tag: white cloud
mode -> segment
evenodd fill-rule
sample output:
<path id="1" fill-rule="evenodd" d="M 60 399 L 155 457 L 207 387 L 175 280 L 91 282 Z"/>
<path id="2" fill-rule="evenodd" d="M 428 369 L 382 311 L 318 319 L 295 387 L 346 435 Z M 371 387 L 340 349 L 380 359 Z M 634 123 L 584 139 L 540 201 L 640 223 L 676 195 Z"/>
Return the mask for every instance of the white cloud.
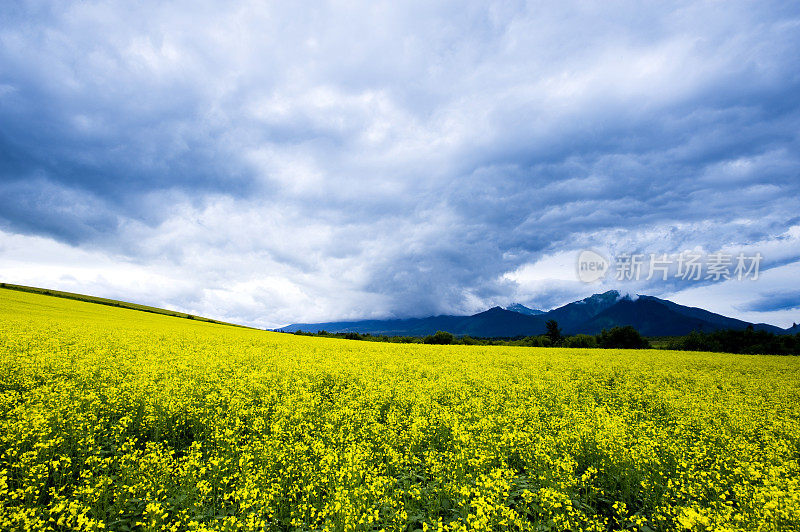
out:
<path id="1" fill-rule="evenodd" d="M 299 321 L 472 311 L 517 300 L 542 306 L 560 304 L 593 288 L 575 283 L 570 255 L 584 248 L 663 251 L 763 244 L 777 257 L 800 206 L 798 140 L 800 105 L 796 67 L 798 13 L 766 3 L 598 6 L 582 3 L 435 2 L 349 3 L 177 2 L 25 4 L 0 19 L 0 227 L 7 242 L 22 240 L 39 254 L 0 254 L 0 274 L 24 282 L 126 298 L 269 327 Z"/>

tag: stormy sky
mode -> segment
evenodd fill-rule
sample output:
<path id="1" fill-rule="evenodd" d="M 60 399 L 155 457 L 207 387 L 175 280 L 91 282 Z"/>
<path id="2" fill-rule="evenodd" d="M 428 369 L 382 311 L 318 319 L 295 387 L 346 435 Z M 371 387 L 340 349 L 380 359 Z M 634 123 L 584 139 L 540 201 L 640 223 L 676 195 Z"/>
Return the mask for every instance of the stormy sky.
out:
<path id="1" fill-rule="evenodd" d="M 612 288 L 660 296 L 740 318 L 789 326 L 800 318 L 800 5 L 792 2 L 307 2 L 177 2 L 3 2 L 0 6 L 0 280 L 146 303 L 261 327 L 316 321 L 470 313 L 514 302 L 545 309 Z M 612 258 L 620 254 L 761 253 L 763 260 L 758 280 L 606 279 L 589 285 L 578 280 L 575 260 L 584 248 Z"/>

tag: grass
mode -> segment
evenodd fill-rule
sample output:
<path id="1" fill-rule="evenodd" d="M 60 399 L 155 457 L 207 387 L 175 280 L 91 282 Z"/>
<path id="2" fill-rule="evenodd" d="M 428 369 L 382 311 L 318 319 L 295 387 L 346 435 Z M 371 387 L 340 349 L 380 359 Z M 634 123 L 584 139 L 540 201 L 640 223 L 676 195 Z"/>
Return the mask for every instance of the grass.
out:
<path id="1" fill-rule="evenodd" d="M 0 283 L 0 289 L 5 289 L 18 291 L 27 293 L 38 294 L 115 307 L 128 309 L 174 317 L 196 320 L 211 323 L 223 324 L 240 327 L 246 327 L 246 326 L 229 323 L 180 312 L 139 304 L 93 296 L 69 292 L 5 283 Z"/>

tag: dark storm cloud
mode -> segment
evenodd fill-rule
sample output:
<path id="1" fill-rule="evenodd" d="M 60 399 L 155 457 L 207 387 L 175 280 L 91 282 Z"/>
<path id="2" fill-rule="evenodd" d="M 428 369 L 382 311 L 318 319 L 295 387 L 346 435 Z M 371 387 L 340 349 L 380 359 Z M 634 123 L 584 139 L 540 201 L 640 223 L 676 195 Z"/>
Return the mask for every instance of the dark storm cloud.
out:
<path id="1" fill-rule="evenodd" d="M 97 235 L 101 231 L 115 231 L 118 227 L 118 219 L 107 207 L 105 203 L 87 195 L 78 195 L 67 189 L 62 188 L 42 177 L 31 176 L 25 180 L 12 180 L 0 183 L 0 196 L 3 200 L 0 204 L 0 219 L 13 221 L 13 227 L 20 232 L 37 234 L 41 233 L 53 235 L 68 243 L 77 243 Z"/>
<path id="2" fill-rule="evenodd" d="M 800 291 L 796 290 L 788 290 L 784 292 L 767 293 L 757 299 L 749 302 L 742 306 L 742 310 L 760 312 L 764 312 L 786 310 L 796 310 L 800 309 Z"/>
<path id="3" fill-rule="evenodd" d="M 795 256 L 797 213 L 800 208 L 800 8 L 783 2 L 674 3 L 595 5 L 460 2 L 376 3 L 338 7 L 321 4 L 267 5 L 242 1 L 225 7 L 204 2 L 106 4 L 29 2 L 0 6 L 0 230 L 42 236 L 146 265 L 161 263 L 202 290 L 240 291 L 263 278 L 275 279 L 268 297 L 304 302 L 268 309 L 246 298 L 234 304 L 237 319 L 299 320 L 469 311 L 517 297 L 549 306 L 587 290 L 587 286 L 550 282 L 534 294 L 505 275 L 560 251 L 599 246 L 611 252 L 676 252 L 697 247 L 709 250 L 786 240 L 791 250 L 768 258 Z M 178 300 L 195 307 L 214 298 L 197 295 Z"/>

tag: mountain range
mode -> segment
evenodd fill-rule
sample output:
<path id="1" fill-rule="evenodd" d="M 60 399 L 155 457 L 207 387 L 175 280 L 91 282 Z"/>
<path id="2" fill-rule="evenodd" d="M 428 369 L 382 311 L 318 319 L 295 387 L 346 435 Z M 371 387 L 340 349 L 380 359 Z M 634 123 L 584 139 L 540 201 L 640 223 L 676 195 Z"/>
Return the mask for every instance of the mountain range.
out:
<path id="1" fill-rule="evenodd" d="M 459 336 L 466 335 L 477 337 L 514 337 L 544 334 L 547 320 L 556 320 L 565 334 L 596 334 L 611 327 L 632 325 L 644 336 L 663 336 L 684 335 L 697 330 L 707 332 L 724 329 L 744 329 L 749 326 L 777 334 L 792 334 L 800 332 L 800 327 L 796 326 L 786 329 L 763 323 L 755 324 L 718 314 L 699 308 L 680 305 L 667 300 L 645 295 L 634 296 L 620 294 L 616 289 L 576 301 L 546 312 L 515 304 L 505 308 L 496 307 L 470 316 L 443 315 L 420 318 L 350 321 L 317 323 L 296 323 L 276 330 L 284 332 L 308 331 L 313 332 L 324 330 L 331 333 L 355 332 L 365 334 L 403 336 L 424 336 L 443 330 Z"/>

